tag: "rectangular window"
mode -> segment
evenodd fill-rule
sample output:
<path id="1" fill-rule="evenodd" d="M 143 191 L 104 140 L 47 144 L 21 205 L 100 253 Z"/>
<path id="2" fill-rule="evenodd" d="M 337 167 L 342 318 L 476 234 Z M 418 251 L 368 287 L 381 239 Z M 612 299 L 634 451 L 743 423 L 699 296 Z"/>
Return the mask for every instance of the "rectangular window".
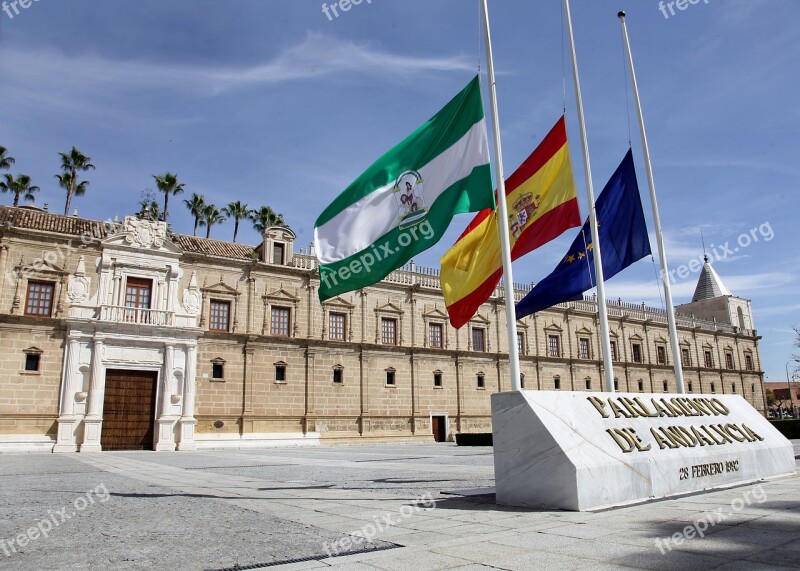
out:
<path id="1" fill-rule="evenodd" d="M 554 389 L 556 390 L 560 390 L 561 386 L 560 379 L 560 377 L 556 376 L 554 378 Z"/>
<path id="2" fill-rule="evenodd" d="M 149 316 L 146 312 L 140 312 L 135 310 L 144 309 L 150 309 L 151 303 L 152 280 L 140 278 L 135 278 L 129 277 L 126 282 L 125 301 L 125 307 L 130 309 L 125 309 L 125 321 L 138 323 L 146 321 Z"/>
<path id="3" fill-rule="evenodd" d="M 692 382 L 689 382 L 687 386 L 688 386 L 688 392 L 693 392 L 693 386 Z"/>
<path id="4" fill-rule="evenodd" d="M 345 332 L 346 324 L 346 318 L 345 314 L 331 312 L 329 315 L 329 337 L 331 340 L 346 341 L 346 336 Z"/>
<path id="5" fill-rule="evenodd" d="M 633 362 L 638 363 L 642 363 L 642 349 L 640 344 L 634 343 L 632 346 L 632 352 Z"/>
<path id="6" fill-rule="evenodd" d="M 289 336 L 290 309 L 282 307 L 271 307 L 271 335 Z"/>
<path id="7" fill-rule="evenodd" d="M 589 378 L 588 377 L 585 381 L 586 390 L 591 390 L 591 379 Z"/>
<path id="8" fill-rule="evenodd" d="M 149 309 L 151 298 L 152 280 L 139 278 L 128 278 L 126 284 L 126 289 L 125 306 L 130 308 L 145 309 Z"/>
<path id="9" fill-rule="evenodd" d="M 429 323 L 429 346 L 432 348 L 436 348 L 440 349 L 443 348 L 443 327 L 441 323 Z"/>
<path id="10" fill-rule="evenodd" d="M 50 282 L 28 282 L 28 287 L 25 314 L 33 316 L 43 316 L 48 317 L 51 315 L 54 289 L 54 283 Z"/>
<path id="11" fill-rule="evenodd" d="M 333 371 L 333 383 L 338 384 L 342 384 L 343 382 L 343 369 L 340 367 L 336 367 Z"/>
<path id="12" fill-rule="evenodd" d="M 714 394 L 716 393 L 715 386 L 715 384 L 713 383 L 711 383 L 711 393 Z"/>
<path id="13" fill-rule="evenodd" d="M 480 389 L 484 389 L 485 387 L 485 378 L 483 374 L 478 374 L 477 377 L 477 388 Z"/>
<path id="14" fill-rule="evenodd" d="M 472 330 L 472 347 L 473 351 L 480 352 L 485 352 L 486 348 L 485 343 L 485 329 L 481 328 L 473 327 Z"/>
<path id="15" fill-rule="evenodd" d="M 27 353 L 25 363 L 25 371 L 30 371 L 32 372 L 39 371 L 40 363 L 40 354 L 36 353 Z"/>
<path id="16" fill-rule="evenodd" d="M 639 392 L 643 392 L 644 390 L 644 384 L 642 380 L 639 380 L 638 383 L 638 390 Z"/>
<path id="17" fill-rule="evenodd" d="M 585 338 L 579 338 L 579 359 L 590 359 L 590 352 L 589 339 Z"/>
<path id="18" fill-rule="evenodd" d="M 749 371 L 753 371 L 754 367 L 752 355 L 746 353 L 745 358 L 745 362 L 746 370 Z"/>
<path id="19" fill-rule="evenodd" d="M 396 385 L 395 378 L 395 371 L 393 370 L 389 370 L 387 371 L 386 372 L 386 385 L 389 386 L 394 386 Z"/>
<path id="20" fill-rule="evenodd" d="M 210 310 L 209 329 L 213 331 L 223 331 L 227 332 L 229 330 L 230 302 L 224 301 L 210 300 Z"/>
<path id="21" fill-rule="evenodd" d="M 734 369 L 734 365 L 733 354 L 731 353 L 725 353 L 725 357 L 726 367 L 728 369 Z"/>
<path id="22" fill-rule="evenodd" d="M 612 361 L 616 362 L 618 359 L 617 346 L 617 342 L 612 340 L 610 343 L 611 347 L 611 351 Z"/>
<path id="23" fill-rule="evenodd" d="M 682 359 L 683 363 L 681 363 L 685 366 L 691 366 L 691 363 L 690 352 L 688 348 L 683 348 L 681 352 L 682 352 Z"/>
<path id="24" fill-rule="evenodd" d="M 281 363 L 275 366 L 275 382 L 286 382 L 286 365 Z"/>
<path id="25" fill-rule="evenodd" d="M 440 372 L 435 372 L 434 375 L 434 387 L 439 388 L 443 387 L 443 380 L 442 373 Z"/>
<path id="26" fill-rule="evenodd" d="M 517 344 L 518 352 L 521 356 L 525 354 L 525 352 L 524 333 L 518 332 L 517 335 Z"/>
<path id="27" fill-rule="evenodd" d="M 273 243 L 273 264 L 284 265 L 284 257 L 285 247 L 283 243 Z"/>
<path id="28" fill-rule="evenodd" d="M 657 354 L 657 364 L 665 365 L 667 361 L 666 356 L 666 350 L 665 346 L 660 345 L 656 346 Z"/>
<path id="29" fill-rule="evenodd" d="M 705 365 L 706 368 L 713 368 L 713 359 L 711 351 L 704 351 L 704 355 Z"/>
<path id="30" fill-rule="evenodd" d="M 220 362 L 213 362 L 212 365 L 212 379 L 224 379 L 224 363 Z"/>
<path id="31" fill-rule="evenodd" d="M 381 318 L 382 332 L 382 343 L 385 345 L 397 345 L 397 320 L 390 318 Z"/>
<path id="32" fill-rule="evenodd" d="M 548 357 L 560 357 L 560 339 L 558 335 L 548 335 Z"/>
<path id="33" fill-rule="evenodd" d="M 618 391 L 619 389 L 619 383 L 618 379 L 615 379 L 614 382 L 614 387 L 615 391 Z"/>

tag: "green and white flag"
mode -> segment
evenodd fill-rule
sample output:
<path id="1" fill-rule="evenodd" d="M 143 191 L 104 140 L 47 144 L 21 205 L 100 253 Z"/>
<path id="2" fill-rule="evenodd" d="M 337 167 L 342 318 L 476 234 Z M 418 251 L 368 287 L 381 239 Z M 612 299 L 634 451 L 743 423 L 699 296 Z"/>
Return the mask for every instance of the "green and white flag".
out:
<path id="1" fill-rule="evenodd" d="M 467 87 L 421 127 L 379 159 L 350 185 L 325 209 L 316 222 L 314 232 L 315 250 L 320 266 L 320 301 L 376 283 L 416 255 L 438 243 L 455 214 L 479 211 L 494 205 L 486 127 L 478 75 Z"/>

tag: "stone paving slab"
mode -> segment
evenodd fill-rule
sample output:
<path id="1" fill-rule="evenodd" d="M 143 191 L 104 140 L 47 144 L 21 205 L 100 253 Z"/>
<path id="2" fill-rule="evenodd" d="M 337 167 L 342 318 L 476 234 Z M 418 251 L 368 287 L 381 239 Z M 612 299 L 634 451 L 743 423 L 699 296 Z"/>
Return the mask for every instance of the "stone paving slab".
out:
<path id="1" fill-rule="evenodd" d="M 800 568 L 800 476 L 592 513 L 578 513 L 497 506 L 487 488 L 494 484 L 491 448 L 458 448 L 449 444 L 395 445 L 168 453 L 133 453 L 4 455 L 0 460 L 0 541 L 12 539 L 65 506 L 77 513 L 48 534 L 6 556 L 0 543 L 0 569 L 118 569 L 217 570 L 248 565 L 287 562 L 268 569 L 426 570 L 431 569 L 763 569 Z M 673 535 L 718 513 L 726 516 L 703 531 L 705 536 L 674 542 Z M 109 498 L 76 511 L 74 501 L 102 484 Z M 436 502 L 433 509 L 413 508 L 425 496 Z M 370 543 L 358 536 L 368 534 Z"/>

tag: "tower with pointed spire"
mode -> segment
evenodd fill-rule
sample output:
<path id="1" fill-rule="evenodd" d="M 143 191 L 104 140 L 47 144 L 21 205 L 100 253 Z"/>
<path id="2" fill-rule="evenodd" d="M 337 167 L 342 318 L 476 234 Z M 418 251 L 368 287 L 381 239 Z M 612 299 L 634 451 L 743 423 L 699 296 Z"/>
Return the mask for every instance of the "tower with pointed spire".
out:
<path id="1" fill-rule="evenodd" d="M 691 302 L 676 307 L 677 312 L 686 315 L 692 315 L 699 318 L 710 320 L 715 320 L 720 323 L 730 324 L 743 330 L 754 330 L 755 326 L 753 321 L 751 304 L 750 300 L 735 296 L 726 286 L 712 266 L 707 255 L 705 255 L 703 267 Z"/>

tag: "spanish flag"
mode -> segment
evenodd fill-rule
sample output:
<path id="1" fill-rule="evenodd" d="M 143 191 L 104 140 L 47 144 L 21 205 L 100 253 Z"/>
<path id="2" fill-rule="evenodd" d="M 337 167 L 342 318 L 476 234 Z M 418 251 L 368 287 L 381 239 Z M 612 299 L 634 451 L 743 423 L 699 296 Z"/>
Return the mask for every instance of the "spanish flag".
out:
<path id="1" fill-rule="evenodd" d="M 506 180 L 506 197 L 508 208 L 512 260 L 520 257 L 555 238 L 569 228 L 581 226 L 575 186 L 566 134 L 565 121 L 563 115 L 542 142 L 514 173 Z M 478 213 L 453 246 L 441 260 L 440 281 L 451 324 L 458 329 L 468 322 L 497 286 L 502 275 L 502 261 L 498 225 L 499 211 L 489 208 Z"/>

